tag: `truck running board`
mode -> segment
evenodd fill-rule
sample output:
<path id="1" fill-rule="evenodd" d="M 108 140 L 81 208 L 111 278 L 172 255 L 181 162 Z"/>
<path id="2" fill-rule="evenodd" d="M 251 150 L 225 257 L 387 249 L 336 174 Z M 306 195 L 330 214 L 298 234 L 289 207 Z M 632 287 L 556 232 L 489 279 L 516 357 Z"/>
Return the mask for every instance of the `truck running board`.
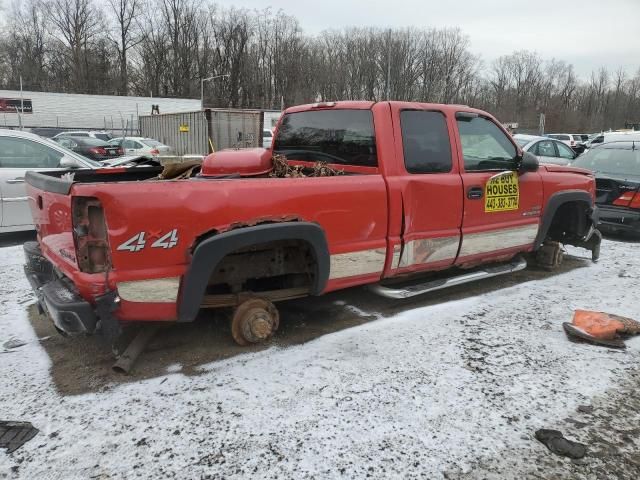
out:
<path id="1" fill-rule="evenodd" d="M 477 270 L 452 277 L 433 280 L 401 287 L 384 286 L 380 284 L 373 285 L 369 287 L 373 292 L 384 297 L 396 299 L 400 299 L 407 298 L 438 290 L 457 285 L 459 285 L 478 280 L 497 276 L 522 270 L 527 267 L 527 263 L 525 259 L 519 256 L 513 259 L 508 263 L 482 267 Z"/>

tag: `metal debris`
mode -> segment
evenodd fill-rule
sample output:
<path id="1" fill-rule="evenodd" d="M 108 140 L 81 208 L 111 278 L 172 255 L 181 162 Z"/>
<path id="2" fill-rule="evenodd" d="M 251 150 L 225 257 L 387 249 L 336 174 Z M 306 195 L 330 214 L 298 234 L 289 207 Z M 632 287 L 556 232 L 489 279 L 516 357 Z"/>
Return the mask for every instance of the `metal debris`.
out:
<path id="1" fill-rule="evenodd" d="M 0 421 L 0 448 L 7 448 L 6 452 L 11 453 L 18 449 L 25 443 L 33 438 L 37 434 L 39 430 L 34 427 L 30 422 Z"/>
<path id="2" fill-rule="evenodd" d="M 268 175 L 271 177 L 278 178 L 317 177 L 344 175 L 344 170 L 337 170 L 329 166 L 330 165 L 326 162 L 319 161 L 315 163 L 310 172 L 305 173 L 305 169 L 309 171 L 309 168 L 302 165 L 290 165 L 285 155 L 276 154 L 272 156 L 273 166 L 272 172 Z"/>

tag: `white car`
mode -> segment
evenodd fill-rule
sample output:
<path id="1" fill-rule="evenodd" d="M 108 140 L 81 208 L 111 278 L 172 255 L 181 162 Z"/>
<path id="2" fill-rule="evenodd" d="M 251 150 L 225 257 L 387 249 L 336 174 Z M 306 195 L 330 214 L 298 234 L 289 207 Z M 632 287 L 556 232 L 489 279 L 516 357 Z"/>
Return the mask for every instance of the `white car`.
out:
<path id="1" fill-rule="evenodd" d="M 616 141 L 640 141 L 640 131 L 628 131 L 624 132 L 604 132 L 594 136 L 585 144 L 585 148 L 589 149 L 593 147 L 604 143 L 608 143 Z"/>
<path id="2" fill-rule="evenodd" d="M 171 147 L 167 146 L 156 140 L 143 137 L 118 137 L 110 140 L 110 144 L 119 146 L 123 148 L 126 155 L 134 155 L 151 159 L 155 158 L 161 155 L 166 155 L 171 151 Z"/>
<path id="3" fill-rule="evenodd" d="M 559 134 L 547 134 L 546 136 L 553 139 L 558 140 L 562 142 L 566 145 L 580 153 L 584 150 L 583 140 L 581 134 L 568 134 L 563 133 Z"/>
<path id="4" fill-rule="evenodd" d="M 517 134 L 512 137 L 521 146 L 523 150 L 531 153 L 537 156 L 540 163 L 554 164 L 559 165 L 567 165 L 573 161 L 576 157 L 576 153 L 562 141 L 544 137 L 532 135 Z"/>
<path id="5" fill-rule="evenodd" d="M 86 137 L 90 137 L 109 142 L 113 137 L 111 133 L 104 131 L 65 131 L 58 134 L 53 137 L 54 139 L 63 136 Z"/>
<path id="6" fill-rule="evenodd" d="M 262 147 L 266 149 L 270 149 L 272 145 L 273 136 L 273 132 L 272 131 L 268 129 L 264 129 L 263 132 L 263 143 Z"/>
<path id="7" fill-rule="evenodd" d="M 42 171 L 75 168 L 101 168 L 101 164 L 81 156 L 50 140 L 31 133 L 11 130 L 0 129 L 0 233 L 20 231 L 33 229 L 32 218 L 25 185 L 25 174 L 27 170 Z"/>

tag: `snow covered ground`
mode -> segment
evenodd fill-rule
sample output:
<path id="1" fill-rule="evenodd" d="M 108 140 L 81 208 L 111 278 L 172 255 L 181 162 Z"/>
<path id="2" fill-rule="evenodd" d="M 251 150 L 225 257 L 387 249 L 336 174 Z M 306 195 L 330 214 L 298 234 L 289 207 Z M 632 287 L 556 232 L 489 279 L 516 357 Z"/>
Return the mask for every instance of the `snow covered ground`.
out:
<path id="1" fill-rule="evenodd" d="M 627 352 L 568 342 L 560 325 L 578 308 L 608 311 L 640 319 L 640 244 L 604 241 L 599 265 L 579 260 L 569 272 L 478 295 L 471 290 L 465 299 L 406 310 L 390 317 L 376 311 L 360 312 L 376 319 L 362 325 L 322 336 L 305 344 L 285 348 L 276 346 L 201 366 L 201 375 L 183 375 L 180 365 L 171 365 L 162 376 L 79 395 L 63 395 L 57 390 L 50 373 L 51 363 L 27 316 L 27 307 L 33 300 L 21 268 L 21 247 L 0 248 L 0 346 L 14 337 L 28 343 L 0 356 L 0 419 L 31 421 L 41 433 L 10 456 L 0 449 L 0 478 L 50 479 L 183 478 L 549 478 L 554 475 L 593 479 L 600 456 L 577 462 L 554 456 L 533 438 L 536 429 L 560 427 L 569 438 L 586 441 L 586 430 L 567 431 L 567 420 L 580 405 L 594 405 L 632 380 L 640 355 L 640 338 L 629 340 Z M 637 433 L 630 436 L 628 448 L 638 452 Z M 363 310 L 347 303 L 344 309 Z"/>

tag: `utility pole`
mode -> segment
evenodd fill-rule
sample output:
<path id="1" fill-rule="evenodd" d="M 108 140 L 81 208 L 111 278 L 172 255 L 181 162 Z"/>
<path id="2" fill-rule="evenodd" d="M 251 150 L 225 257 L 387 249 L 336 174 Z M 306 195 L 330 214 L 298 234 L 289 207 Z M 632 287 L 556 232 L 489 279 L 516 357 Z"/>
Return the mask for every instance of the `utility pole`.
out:
<path id="1" fill-rule="evenodd" d="M 19 79 L 20 81 L 20 90 L 21 108 L 21 112 L 23 115 L 24 111 L 24 105 L 23 90 L 23 86 L 22 77 L 21 74 Z"/>
<path id="2" fill-rule="evenodd" d="M 201 78 L 201 110 L 204 110 L 204 83 L 207 81 L 213 80 L 219 78 L 225 77 L 229 77 L 231 75 L 229 74 L 219 74 L 221 75 L 217 75 L 206 78 Z"/>

